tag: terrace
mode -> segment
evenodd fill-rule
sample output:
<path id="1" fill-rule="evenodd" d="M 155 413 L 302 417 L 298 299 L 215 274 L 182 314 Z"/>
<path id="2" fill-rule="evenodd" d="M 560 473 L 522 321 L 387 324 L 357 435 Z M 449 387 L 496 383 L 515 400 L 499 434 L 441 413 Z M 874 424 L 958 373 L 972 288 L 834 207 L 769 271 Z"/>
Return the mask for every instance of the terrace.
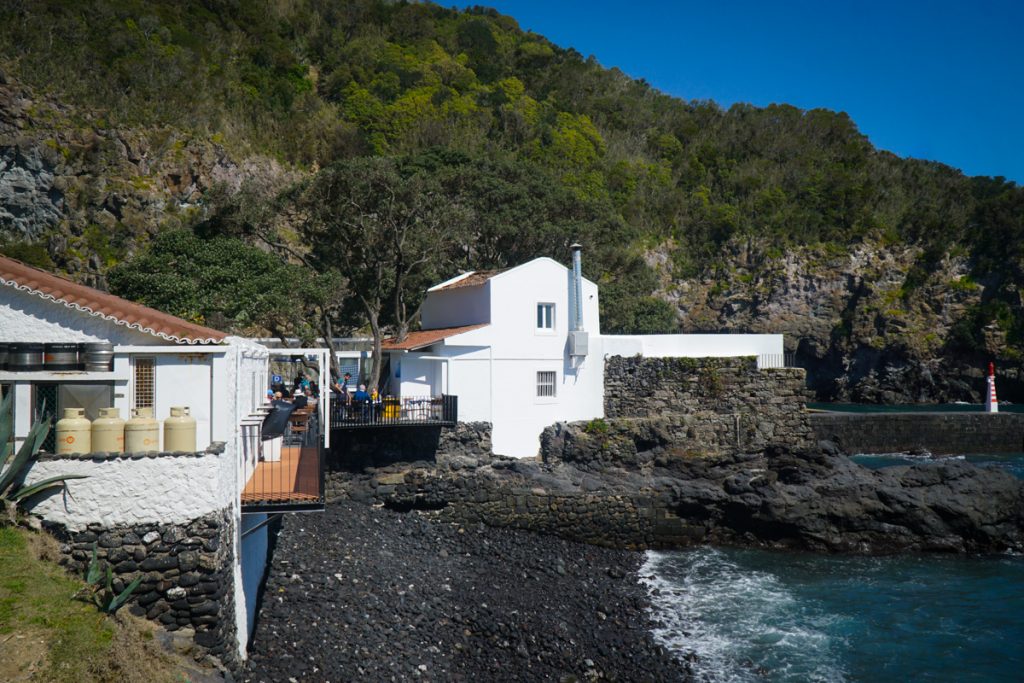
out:
<path id="1" fill-rule="evenodd" d="M 294 410 L 287 418 L 287 423 L 282 430 L 275 428 L 269 407 L 251 416 L 241 424 L 242 443 L 241 456 L 245 485 L 241 495 L 242 511 L 246 513 L 261 512 L 315 511 L 324 509 L 323 459 L 320 421 L 316 411 Z"/>
<path id="2" fill-rule="evenodd" d="M 458 396 L 444 395 L 436 397 L 385 398 L 376 402 L 356 403 L 346 404 L 340 401 L 332 403 L 330 413 L 331 430 L 346 429 L 440 426 L 455 426 L 458 420 Z"/>

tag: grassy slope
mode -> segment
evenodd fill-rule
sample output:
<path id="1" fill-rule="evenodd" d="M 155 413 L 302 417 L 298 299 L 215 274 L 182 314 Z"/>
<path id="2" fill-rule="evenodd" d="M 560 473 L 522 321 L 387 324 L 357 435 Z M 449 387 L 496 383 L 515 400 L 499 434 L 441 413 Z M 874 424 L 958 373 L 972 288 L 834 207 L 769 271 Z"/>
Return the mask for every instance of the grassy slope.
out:
<path id="1" fill-rule="evenodd" d="M 51 558 L 56 554 L 53 539 L 20 529 L 0 526 L 0 680 L 11 681 L 83 682 L 88 681 L 143 681 L 148 682 L 181 680 L 168 661 L 157 652 L 145 634 L 128 617 L 109 618 L 90 604 L 74 600 L 70 597 L 83 586 L 83 582 L 68 575 Z"/>

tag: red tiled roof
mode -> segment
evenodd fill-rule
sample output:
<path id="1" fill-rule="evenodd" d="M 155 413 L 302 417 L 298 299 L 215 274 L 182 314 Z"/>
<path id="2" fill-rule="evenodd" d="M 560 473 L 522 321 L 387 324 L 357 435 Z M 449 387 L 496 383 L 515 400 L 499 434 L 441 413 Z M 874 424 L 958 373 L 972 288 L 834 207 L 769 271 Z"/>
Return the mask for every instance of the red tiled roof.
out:
<path id="1" fill-rule="evenodd" d="M 213 343 L 223 341 L 227 335 L 222 332 L 208 328 L 69 280 L 0 255 L 0 285 L 12 287 L 113 322 L 178 343 Z"/>
<path id="2" fill-rule="evenodd" d="M 479 285 L 483 284 L 493 277 L 503 272 L 504 269 L 474 271 L 465 277 L 453 283 L 436 287 L 431 291 L 439 291 Z"/>
<path id="3" fill-rule="evenodd" d="M 382 350 L 402 350 L 409 351 L 421 348 L 450 337 L 487 326 L 487 323 L 466 326 L 415 331 L 408 334 L 404 341 L 396 343 L 395 338 L 387 338 L 382 341 Z"/>

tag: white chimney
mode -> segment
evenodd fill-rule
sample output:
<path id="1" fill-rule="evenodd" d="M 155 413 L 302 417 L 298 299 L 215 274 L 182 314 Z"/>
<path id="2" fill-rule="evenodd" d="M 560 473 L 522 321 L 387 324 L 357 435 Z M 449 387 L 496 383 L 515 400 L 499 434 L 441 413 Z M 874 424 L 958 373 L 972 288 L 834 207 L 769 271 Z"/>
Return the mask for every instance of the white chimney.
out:
<path id="1" fill-rule="evenodd" d="M 574 302 L 571 329 L 571 331 L 583 330 L 582 302 L 582 288 L 581 257 L 582 245 L 575 243 L 570 246 L 572 253 L 573 281 L 573 286 Z"/>
<path id="2" fill-rule="evenodd" d="M 586 356 L 588 352 L 588 336 L 583 327 L 583 319 L 581 257 L 582 245 L 575 243 L 570 246 L 573 254 L 573 303 L 569 336 L 569 356 L 580 357 Z"/>

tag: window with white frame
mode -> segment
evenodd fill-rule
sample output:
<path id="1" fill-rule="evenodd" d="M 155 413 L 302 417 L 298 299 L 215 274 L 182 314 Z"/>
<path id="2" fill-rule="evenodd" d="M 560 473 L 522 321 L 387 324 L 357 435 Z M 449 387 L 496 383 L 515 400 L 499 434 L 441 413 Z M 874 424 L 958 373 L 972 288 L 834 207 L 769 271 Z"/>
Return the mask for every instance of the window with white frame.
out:
<path id="1" fill-rule="evenodd" d="M 537 303 L 537 310 L 536 326 L 538 330 L 553 331 L 555 326 L 555 303 Z"/>
<path id="2" fill-rule="evenodd" d="M 537 371 L 537 398 L 552 398 L 556 396 L 556 385 L 557 373 L 554 371 Z"/>
<path id="3" fill-rule="evenodd" d="M 154 407 L 155 385 L 155 359 L 151 357 L 135 357 L 133 361 L 133 407 L 137 408 Z"/>

